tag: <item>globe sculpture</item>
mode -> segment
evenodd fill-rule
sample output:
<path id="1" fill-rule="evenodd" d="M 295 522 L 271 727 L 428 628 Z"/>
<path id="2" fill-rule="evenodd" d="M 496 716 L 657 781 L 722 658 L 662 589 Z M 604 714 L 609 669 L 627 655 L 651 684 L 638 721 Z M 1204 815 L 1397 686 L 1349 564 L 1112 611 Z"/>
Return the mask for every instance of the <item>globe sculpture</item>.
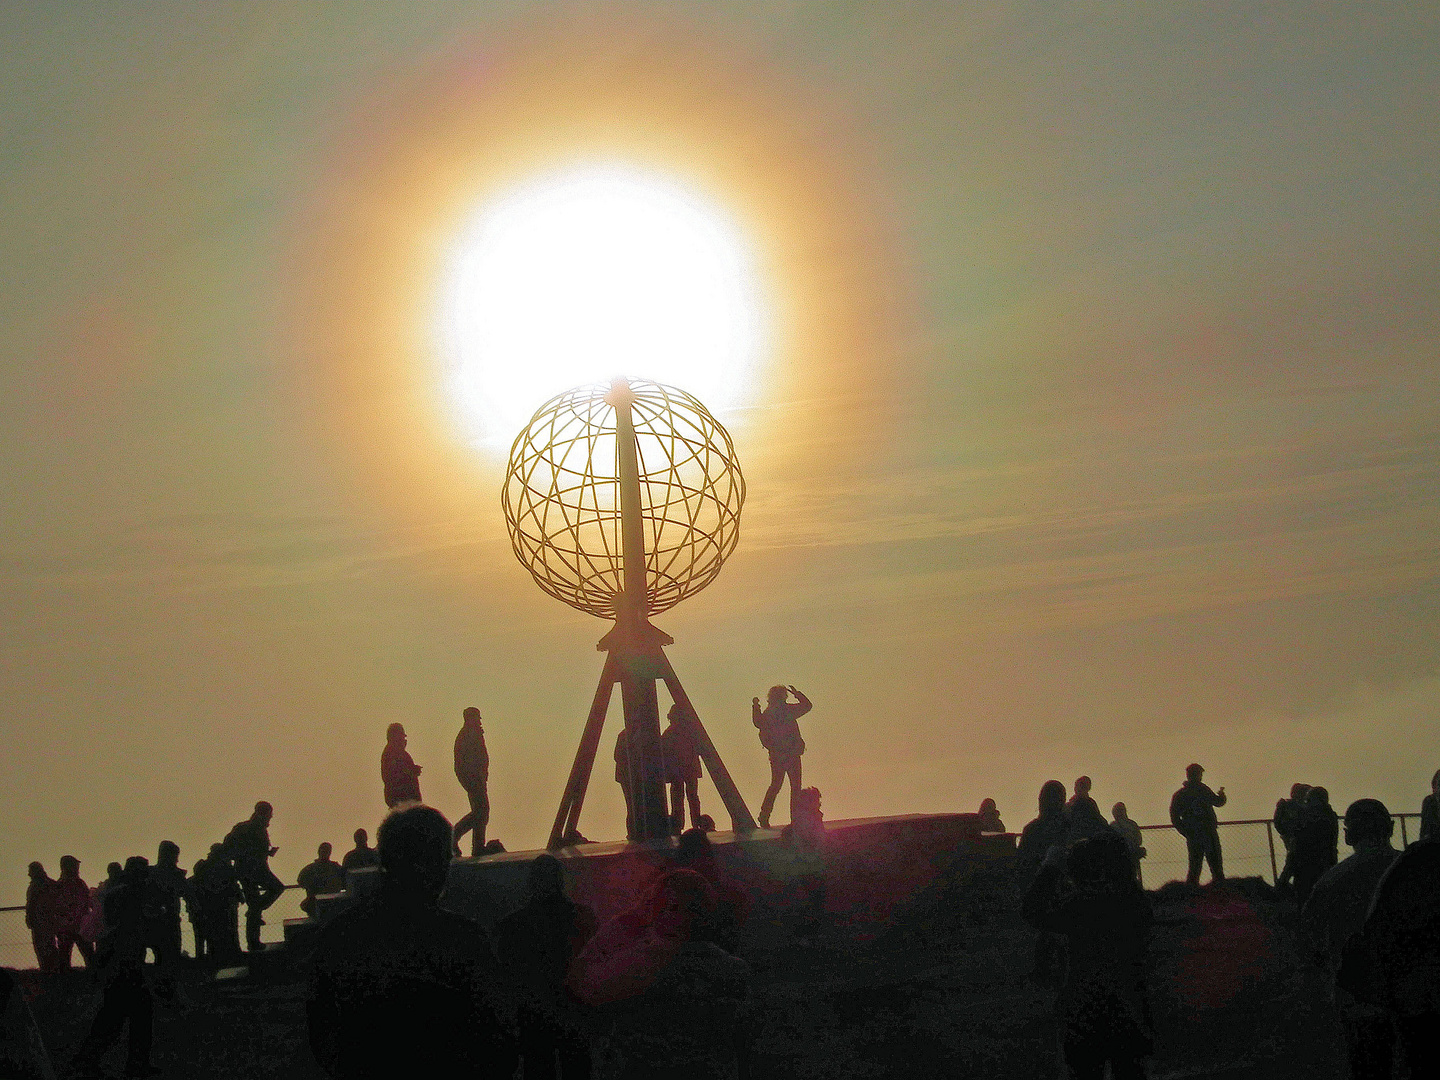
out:
<path id="1" fill-rule="evenodd" d="M 574 608 L 615 622 L 597 646 L 608 655 L 549 840 L 551 849 L 580 841 L 578 822 L 614 688 L 621 687 L 625 727 L 616 760 L 627 802 L 627 836 L 634 841 L 669 836 L 672 825 L 665 803 L 657 681 L 665 682 L 677 722 L 687 726 L 736 830 L 753 830 L 756 825 L 663 650 L 674 641 L 648 621 L 711 583 L 736 545 L 745 486 L 728 433 L 695 397 L 673 387 L 637 378 L 574 388 L 546 402 L 514 441 L 501 497 L 514 552 L 544 591 Z"/>
<path id="2" fill-rule="evenodd" d="M 617 408 L 609 399 L 615 392 L 614 384 L 599 384 L 566 391 L 545 404 L 515 441 L 503 491 L 504 510 L 516 556 L 546 592 L 572 607 L 609 620 L 617 617 L 625 588 Z M 699 401 L 684 391 L 649 381 L 628 380 L 630 422 L 635 449 L 646 572 L 645 614 L 655 616 L 709 585 L 735 546 L 745 489 L 729 435 Z"/>

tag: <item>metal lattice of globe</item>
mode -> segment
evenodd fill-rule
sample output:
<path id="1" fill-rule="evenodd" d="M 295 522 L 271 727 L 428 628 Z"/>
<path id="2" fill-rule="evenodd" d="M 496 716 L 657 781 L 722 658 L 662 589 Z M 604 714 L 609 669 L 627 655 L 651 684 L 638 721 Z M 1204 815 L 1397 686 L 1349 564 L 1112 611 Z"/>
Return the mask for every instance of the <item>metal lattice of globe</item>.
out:
<path id="1" fill-rule="evenodd" d="M 513 444 L 502 499 L 514 551 L 544 591 L 573 607 L 603 618 L 616 618 L 624 584 L 623 541 L 617 409 L 606 399 L 616 391 L 610 383 L 582 386 L 556 396 L 541 407 Z M 736 545 L 745 488 L 729 434 L 697 399 L 682 390 L 647 380 L 629 379 L 630 413 L 637 457 L 646 572 L 646 616 L 663 612 L 710 584 Z"/>

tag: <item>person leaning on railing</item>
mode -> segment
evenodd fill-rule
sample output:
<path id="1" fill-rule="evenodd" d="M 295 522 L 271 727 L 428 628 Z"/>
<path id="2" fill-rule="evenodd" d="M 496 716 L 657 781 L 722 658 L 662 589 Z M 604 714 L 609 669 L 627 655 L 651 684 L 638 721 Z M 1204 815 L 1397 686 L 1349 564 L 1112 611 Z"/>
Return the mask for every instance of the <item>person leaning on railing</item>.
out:
<path id="1" fill-rule="evenodd" d="M 1420 840 L 1440 840 L 1440 769 L 1432 777 L 1430 794 L 1423 799 L 1421 809 Z"/>

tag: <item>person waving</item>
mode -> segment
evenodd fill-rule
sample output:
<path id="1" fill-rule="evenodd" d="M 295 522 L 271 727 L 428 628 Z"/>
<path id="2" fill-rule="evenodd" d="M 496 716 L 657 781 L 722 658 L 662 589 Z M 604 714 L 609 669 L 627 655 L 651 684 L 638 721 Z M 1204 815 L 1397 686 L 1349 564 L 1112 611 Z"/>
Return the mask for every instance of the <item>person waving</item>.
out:
<path id="1" fill-rule="evenodd" d="M 770 687 L 766 706 L 762 709 L 758 696 L 752 699 L 752 722 L 758 730 L 761 743 L 770 756 L 771 781 L 763 799 L 759 817 L 759 827 L 768 829 L 770 816 L 777 796 L 786 778 L 790 781 L 791 820 L 794 820 L 797 793 L 802 789 L 801 758 L 805 750 L 805 744 L 799 730 L 798 719 L 811 711 L 812 703 L 794 685 Z M 789 695 L 794 695 L 795 702 L 788 701 Z"/>

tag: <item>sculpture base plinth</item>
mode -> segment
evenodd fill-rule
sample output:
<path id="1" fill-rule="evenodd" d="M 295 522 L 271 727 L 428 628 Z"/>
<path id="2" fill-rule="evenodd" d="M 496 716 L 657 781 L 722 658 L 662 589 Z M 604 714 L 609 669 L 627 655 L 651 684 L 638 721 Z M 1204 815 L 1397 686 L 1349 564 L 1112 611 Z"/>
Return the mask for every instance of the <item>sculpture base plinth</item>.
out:
<path id="1" fill-rule="evenodd" d="M 946 876 L 1009 868 L 1015 856 L 1015 837 L 1010 834 L 981 834 L 975 814 L 935 814 L 827 821 L 824 855 L 825 914 L 848 921 L 884 920 Z M 662 839 L 636 842 L 591 843 L 552 852 L 564 864 L 569 896 L 592 907 L 603 922 L 644 897 L 646 884 L 671 864 L 676 842 Z M 813 863 L 802 870 L 788 841 L 774 829 L 746 833 L 716 832 L 709 835 L 720 871 L 751 897 L 753 919 L 775 920 L 806 900 L 800 877 L 813 871 Z M 445 899 L 445 906 L 490 925 L 525 902 L 528 868 L 539 851 L 517 851 L 453 861 Z"/>

